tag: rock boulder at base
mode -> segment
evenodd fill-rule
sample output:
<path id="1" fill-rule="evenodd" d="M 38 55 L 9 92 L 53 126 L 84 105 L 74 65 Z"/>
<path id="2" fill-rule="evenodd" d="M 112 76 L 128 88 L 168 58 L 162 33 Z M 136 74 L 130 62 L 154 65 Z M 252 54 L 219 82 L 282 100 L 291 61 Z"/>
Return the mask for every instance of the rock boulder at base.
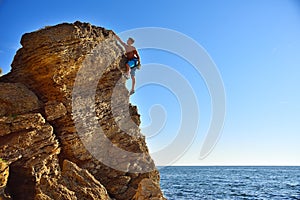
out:
<path id="1" fill-rule="evenodd" d="M 133 200 L 165 200 L 158 184 L 149 179 L 143 179 L 139 184 L 136 195 L 134 196 Z"/>

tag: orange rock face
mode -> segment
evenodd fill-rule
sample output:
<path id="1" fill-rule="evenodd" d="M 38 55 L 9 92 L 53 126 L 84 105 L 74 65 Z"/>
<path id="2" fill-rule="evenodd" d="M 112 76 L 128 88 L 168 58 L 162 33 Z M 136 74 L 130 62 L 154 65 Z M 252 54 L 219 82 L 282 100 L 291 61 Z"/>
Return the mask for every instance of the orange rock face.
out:
<path id="1" fill-rule="evenodd" d="M 163 199 L 159 186 L 159 174 L 149 154 L 144 137 L 139 130 L 140 118 L 136 107 L 129 104 L 129 97 L 122 74 L 125 69 L 125 60 L 122 49 L 115 40 L 113 32 L 100 27 L 93 26 L 87 23 L 76 22 L 72 24 L 60 24 L 23 35 L 21 42 L 22 46 L 15 56 L 10 73 L 0 78 L 0 158 L 4 160 L 9 170 L 8 178 L 2 178 L 0 196 L 19 200 L 26 199 L 115 199 L 119 200 L 132 199 L 147 199 L 150 193 L 154 199 Z"/>

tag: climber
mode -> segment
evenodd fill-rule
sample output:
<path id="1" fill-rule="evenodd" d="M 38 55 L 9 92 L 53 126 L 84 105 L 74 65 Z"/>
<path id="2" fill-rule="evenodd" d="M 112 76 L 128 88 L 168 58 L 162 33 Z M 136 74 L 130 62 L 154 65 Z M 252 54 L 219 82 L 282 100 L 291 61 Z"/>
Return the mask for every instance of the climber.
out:
<path id="1" fill-rule="evenodd" d="M 125 76 L 128 80 L 131 74 L 132 83 L 132 87 L 130 92 L 130 96 L 131 95 L 135 93 L 135 72 L 138 67 L 140 64 L 140 58 L 138 53 L 135 47 L 131 45 L 134 43 L 134 39 L 132 38 L 128 38 L 127 43 L 124 43 L 116 34 L 115 36 L 116 38 L 125 49 L 126 52 L 125 55 L 127 59 L 126 66 L 126 72 Z"/>

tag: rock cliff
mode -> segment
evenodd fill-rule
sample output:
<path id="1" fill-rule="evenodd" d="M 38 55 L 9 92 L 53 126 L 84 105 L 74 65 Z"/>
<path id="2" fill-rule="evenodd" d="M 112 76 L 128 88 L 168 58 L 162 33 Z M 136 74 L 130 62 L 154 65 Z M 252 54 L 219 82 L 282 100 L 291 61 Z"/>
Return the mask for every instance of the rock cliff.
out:
<path id="1" fill-rule="evenodd" d="M 33 199 L 37 200 L 64 199 L 115 199 L 119 200 L 132 199 L 164 199 L 159 186 L 159 174 L 149 154 L 144 137 L 139 130 L 140 118 L 136 107 L 129 104 L 129 97 L 122 74 L 125 69 L 125 60 L 122 49 L 115 40 L 113 31 L 91 25 L 87 23 L 76 22 L 72 24 L 64 23 L 22 35 L 21 43 L 22 47 L 18 50 L 12 64 L 12 69 L 10 73 L 0 78 L 0 199 Z"/>

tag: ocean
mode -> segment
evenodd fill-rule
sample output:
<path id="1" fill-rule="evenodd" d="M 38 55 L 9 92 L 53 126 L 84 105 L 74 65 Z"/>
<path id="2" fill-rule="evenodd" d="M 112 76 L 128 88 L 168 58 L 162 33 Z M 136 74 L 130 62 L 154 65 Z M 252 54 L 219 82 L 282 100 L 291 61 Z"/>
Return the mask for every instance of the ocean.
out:
<path id="1" fill-rule="evenodd" d="M 159 168 L 161 176 L 161 187 L 167 200 L 184 200 L 227 199 L 239 200 L 237 199 L 250 200 L 300 200 L 300 167 L 220 167 L 201 167 L 169 167 Z"/>

